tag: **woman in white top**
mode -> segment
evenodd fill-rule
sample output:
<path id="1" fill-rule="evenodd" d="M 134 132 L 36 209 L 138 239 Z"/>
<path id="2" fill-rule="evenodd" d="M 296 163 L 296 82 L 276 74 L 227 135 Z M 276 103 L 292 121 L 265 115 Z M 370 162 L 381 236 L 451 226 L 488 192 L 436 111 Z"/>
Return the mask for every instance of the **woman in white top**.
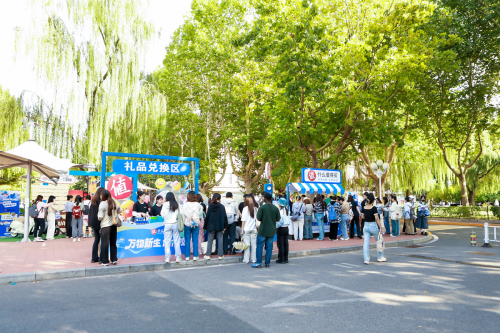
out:
<path id="1" fill-rule="evenodd" d="M 244 251 L 244 256 L 243 263 L 249 263 L 250 259 L 252 263 L 256 263 L 256 252 L 257 226 L 257 208 L 255 207 L 253 199 L 250 197 L 246 197 L 244 201 L 244 206 L 241 217 L 242 223 L 241 231 L 243 238 L 243 242 L 251 246 Z"/>
<path id="2" fill-rule="evenodd" d="M 175 252 L 176 261 L 178 264 L 181 260 L 180 236 L 177 224 L 177 218 L 179 206 L 172 192 L 168 192 L 165 197 L 165 201 L 161 211 L 161 215 L 164 220 L 164 233 L 165 255 L 165 262 L 168 263 L 170 262 L 171 254 L 171 242 L 173 237 Z"/>
<path id="3" fill-rule="evenodd" d="M 53 205 L 53 201 L 52 203 L 45 203 L 41 200 L 43 200 L 43 196 L 42 195 L 38 195 L 36 199 L 34 204 L 36 205 L 38 214 L 34 219 L 34 232 L 33 230 L 34 241 L 39 242 L 43 242 L 42 235 L 45 230 L 45 209 Z M 38 238 L 37 235 L 37 230 L 38 232 Z"/>
<path id="4" fill-rule="evenodd" d="M 53 205 L 49 206 L 47 209 L 47 230 L 46 239 L 49 240 L 54 240 L 55 224 L 55 214 L 59 211 L 63 209 L 60 205 L 56 207 L 54 203 L 55 197 L 56 196 L 49 196 L 48 203 L 48 204 L 52 203 Z"/>
<path id="5" fill-rule="evenodd" d="M 107 190 L 103 190 L 101 196 L 101 201 L 99 205 L 98 220 L 100 221 L 101 245 L 100 259 L 103 266 L 108 266 L 111 260 L 111 264 L 116 265 L 118 260 L 117 255 L 117 247 L 116 243 L 117 239 L 117 226 L 113 224 L 113 217 L 118 220 L 118 216 L 122 211 L 119 202 L 115 200 L 111 197 L 111 193 Z M 108 248 L 110 255 L 111 259 L 108 256 Z"/>
<path id="6" fill-rule="evenodd" d="M 392 229 L 392 234 L 389 236 L 394 237 L 395 237 L 399 236 L 400 232 L 400 220 L 402 216 L 400 207 L 397 203 L 397 199 L 395 195 L 391 195 L 391 205 L 389 209 L 390 213 Z"/>
<path id="7" fill-rule="evenodd" d="M 203 216 L 203 207 L 199 204 L 195 191 L 189 191 L 187 195 L 187 202 L 185 202 L 181 210 L 183 215 L 184 226 L 185 246 L 185 260 L 189 261 L 191 253 L 191 242 L 193 246 L 193 261 L 197 261 L 199 258 L 198 237 L 199 235 L 199 226 L 201 219 Z"/>

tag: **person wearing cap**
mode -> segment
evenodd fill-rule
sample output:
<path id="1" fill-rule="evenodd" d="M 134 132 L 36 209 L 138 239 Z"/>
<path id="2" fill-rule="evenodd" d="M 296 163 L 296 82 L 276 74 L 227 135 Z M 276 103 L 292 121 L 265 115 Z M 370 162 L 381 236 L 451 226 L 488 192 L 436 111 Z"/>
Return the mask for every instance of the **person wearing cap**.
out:
<path id="1" fill-rule="evenodd" d="M 257 237 L 257 254 L 256 252 L 257 262 L 251 267 L 256 268 L 261 268 L 262 260 L 262 252 L 265 244 L 266 250 L 265 263 L 266 267 L 270 267 L 270 262 L 272 254 L 273 244 L 273 240 L 276 230 L 276 222 L 280 222 L 281 218 L 279 209 L 273 205 L 271 193 L 263 192 L 264 204 L 260 206 L 257 215 L 257 220 L 260 221 L 260 225 Z"/>
<path id="2" fill-rule="evenodd" d="M 288 240 L 289 232 L 288 226 L 283 226 L 277 223 L 276 228 L 277 241 L 278 251 L 278 258 L 276 261 L 277 264 L 283 264 L 288 263 L 289 244 Z M 280 198 L 278 202 L 280 215 L 281 217 L 288 216 L 287 203 L 286 199 Z M 297 201 L 301 201 L 299 197 L 297 197 Z"/>

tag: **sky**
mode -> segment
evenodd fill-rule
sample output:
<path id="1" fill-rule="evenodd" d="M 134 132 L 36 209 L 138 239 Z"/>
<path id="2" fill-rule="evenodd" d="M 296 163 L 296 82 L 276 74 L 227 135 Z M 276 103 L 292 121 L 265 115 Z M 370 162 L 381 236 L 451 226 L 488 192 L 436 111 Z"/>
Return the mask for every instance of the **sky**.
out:
<path id="1" fill-rule="evenodd" d="M 45 83 L 38 81 L 33 69 L 33 63 L 21 53 L 15 54 L 15 33 L 14 29 L 17 25 L 22 28 L 29 26 L 31 18 L 27 15 L 29 6 L 33 0 L 0 0 L 2 7 L 0 15 L 0 85 L 3 89 L 7 89 L 17 98 L 23 90 L 32 91 L 41 96 L 50 103 L 53 94 L 45 88 Z M 165 48 L 170 41 L 175 31 L 183 22 L 185 16 L 190 12 L 191 0 L 149 0 L 148 17 L 156 27 L 157 31 L 161 31 L 161 36 L 151 43 L 145 56 L 142 68 L 145 72 L 149 73 L 161 66 L 165 53 Z"/>

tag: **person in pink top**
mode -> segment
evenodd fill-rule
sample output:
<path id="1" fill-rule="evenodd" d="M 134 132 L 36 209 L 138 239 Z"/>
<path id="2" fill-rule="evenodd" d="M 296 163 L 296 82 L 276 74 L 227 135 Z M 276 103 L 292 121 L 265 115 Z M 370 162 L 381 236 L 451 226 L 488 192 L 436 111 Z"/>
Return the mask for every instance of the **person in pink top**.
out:
<path id="1" fill-rule="evenodd" d="M 45 211 L 46 209 L 54 204 L 53 202 L 49 203 L 48 204 L 43 202 L 43 197 L 42 195 L 38 195 L 36 199 L 34 204 L 36 205 L 38 214 L 36 218 L 34 218 L 34 232 L 33 230 L 34 241 L 39 242 L 43 242 L 42 235 L 45 230 Z M 37 230 L 38 232 L 38 238 L 37 235 Z"/>

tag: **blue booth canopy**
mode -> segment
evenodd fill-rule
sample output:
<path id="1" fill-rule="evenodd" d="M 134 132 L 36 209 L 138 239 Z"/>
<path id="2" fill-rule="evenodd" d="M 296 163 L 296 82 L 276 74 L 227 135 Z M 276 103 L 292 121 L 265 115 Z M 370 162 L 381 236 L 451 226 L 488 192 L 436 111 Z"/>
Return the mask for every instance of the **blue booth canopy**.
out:
<path id="1" fill-rule="evenodd" d="M 304 194 L 307 192 L 311 193 L 326 194 L 344 194 L 345 192 L 344 188 L 340 184 L 324 183 L 288 183 L 288 189 L 289 193 L 300 192 Z"/>

